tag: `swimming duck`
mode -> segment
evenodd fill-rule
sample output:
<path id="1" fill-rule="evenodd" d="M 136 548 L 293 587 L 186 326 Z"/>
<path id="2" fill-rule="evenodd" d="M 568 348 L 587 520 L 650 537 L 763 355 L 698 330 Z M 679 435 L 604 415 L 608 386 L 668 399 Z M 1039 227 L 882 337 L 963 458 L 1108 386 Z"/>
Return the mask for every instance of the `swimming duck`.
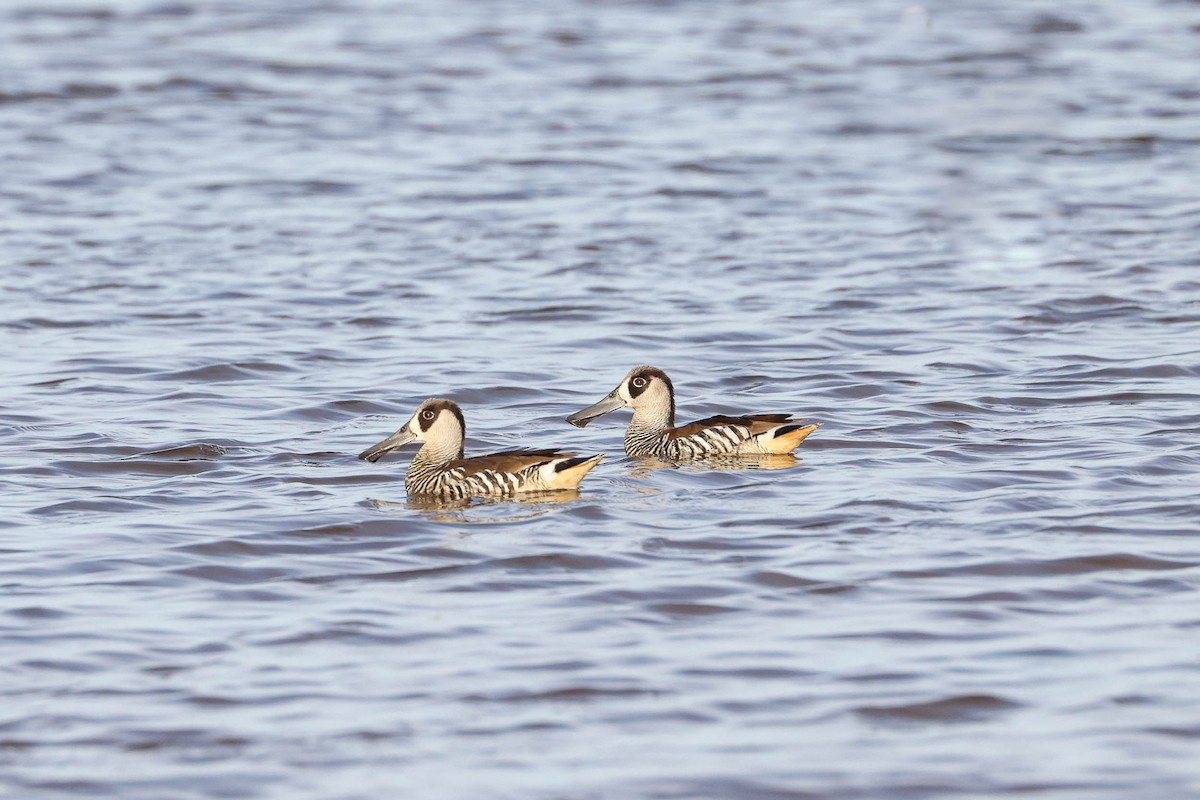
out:
<path id="1" fill-rule="evenodd" d="M 735 456 L 789 453 L 820 425 L 816 423 L 806 425 L 787 414 L 758 414 L 742 416 L 714 416 L 675 428 L 675 406 L 673 384 L 662 370 L 649 366 L 640 366 L 631 370 L 614 390 L 599 402 L 568 417 L 567 421 L 576 426 L 583 427 L 600 416 L 623 407 L 632 407 L 633 417 L 625 435 L 625 451 L 632 456 L 654 456 L 676 460 L 685 460 L 718 456 Z"/>
<path id="2" fill-rule="evenodd" d="M 424 401 L 407 423 L 395 433 L 359 454 L 359 458 L 374 463 L 387 453 L 413 441 L 423 442 L 406 473 L 405 486 L 410 494 L 433 495 L 447 499 L 459 499 L 477 496 L 504 496 L 522 493 L 576 489 L 583 478 L 604 456 L 576 457 L 574 453 L 551 450 L 515 450 L 464 459 L 465 422 L 460 407 L 448 399 L 432 398 Z"/>

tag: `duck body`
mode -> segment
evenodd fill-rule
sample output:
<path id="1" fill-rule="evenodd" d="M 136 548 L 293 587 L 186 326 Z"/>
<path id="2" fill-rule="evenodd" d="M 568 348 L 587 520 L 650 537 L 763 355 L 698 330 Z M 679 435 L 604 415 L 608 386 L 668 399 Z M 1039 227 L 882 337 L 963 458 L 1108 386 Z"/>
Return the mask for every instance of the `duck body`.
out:
<path id="1" fill-rule="evenodd" d="M 754 456 L 790 453 L 819 426 L 818 422 L 808 424 L 787 414 L 758 414 L 739 416 L 717 415 L 678 427 L 674 425 L 675 412 L 674 391 L 671 381 L 663 371 L 654 367 L 635 367 L 608 396 L 592 406 L 568 417 L 570 423 L 582 427 L 597 417 L 623 407 L 633 408 L 633 416 L 625 436 L 625 450 L 631 456 L 650 456 L 680 461 L 732 456 Z"/>
<path id="2" fill-rule="evenodd" d="M 584 476 L 603 458 L 603 454 L 585 457 L 557 450 L 516 450 L 469 458 L 464 457 L 465 424 L 460 408 L 450 400 L 432 398 L 424 402 L 409 421 L 395 433 L 359 454 L 360 458 L 374 463 L 392 450 L 414 441 L 423 442 L 404 478 L 408 494 L 432 496 L 447 499 L 460 499 L 479 496 L 511 496 L 519 494 L 577 489 Z"/>
<path id="3" fill-rule="evenodd" d="M 577 489 L 582 478 L 604 456 L 576 457 L 574 453 L 551 450 L 517 450 L 470 458 L 462 458 L 443 464 L 415 457 L 406 474 L 405 487 L 409 494 L 435 495 L 449 499 L 483 496 L 511 496 L 523 493 Z"/>
<path id="4" fill-rule="evenodd" d="M 674 460 L 687 460 L 726 456 L 752 456 L 789 453 L 820 425 L 815 423 L 806 425 L 787 414 L 756 414 L 738 417 L 722 415 L 707 418 L 679 427 L 662 430 L 631 425 L 625 435 L 625 449 L 629 455 L 662 457 Z"/>

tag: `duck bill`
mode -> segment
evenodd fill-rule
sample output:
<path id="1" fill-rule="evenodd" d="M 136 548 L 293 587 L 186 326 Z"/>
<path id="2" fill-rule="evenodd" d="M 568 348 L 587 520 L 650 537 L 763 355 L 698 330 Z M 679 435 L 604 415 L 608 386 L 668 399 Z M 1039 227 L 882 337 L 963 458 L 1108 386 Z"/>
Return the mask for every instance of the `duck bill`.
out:
<path id="1" fill-rule="evenodd" d="M 582 428 L 595 419 L 612 411 L 622 408 L 626 405 L 624 400 L 614 391 L 595 404 L 573 414 L 566 419 L 572 425 Z"/>
<path id="2" fill-rule="evenodd" d="M 387 453 L 415 440 L 415 436 L 406 427 L 360 453 L 357 458 L 374 463 Z"/>

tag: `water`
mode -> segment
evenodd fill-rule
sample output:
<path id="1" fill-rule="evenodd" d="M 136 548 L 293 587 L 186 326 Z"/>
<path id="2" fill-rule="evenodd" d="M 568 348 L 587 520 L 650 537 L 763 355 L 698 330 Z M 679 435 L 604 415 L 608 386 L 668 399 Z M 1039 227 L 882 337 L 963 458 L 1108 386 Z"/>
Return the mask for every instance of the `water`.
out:
<path id="1" fill-rule="evenodd" d="M 1198 797 L 1200 520 L 1200 269 L 1195 165 L 1200 158 L 1200 6 L 1190 2 L 898 3 L 351 0 L 183 2 L 17 0 L 0 7 L 1 498 L 0 788 L 18 798 L 667 798 Z M 353 458 L 436 394 L 464 405 L 471 453 L 528 445 L 610 453 L 573 499 L 449 508 L 405 501 L 402 454 L 372 466 Z M 652 469 L 621 454 L 622 414 L 577 431 L 562 418 L 597 399 L 639 362 L 667 369 L 678 387 L 681 422 L 720 412 L 794 412 L 822 422 L 794 467 L 772 470 Z"/>

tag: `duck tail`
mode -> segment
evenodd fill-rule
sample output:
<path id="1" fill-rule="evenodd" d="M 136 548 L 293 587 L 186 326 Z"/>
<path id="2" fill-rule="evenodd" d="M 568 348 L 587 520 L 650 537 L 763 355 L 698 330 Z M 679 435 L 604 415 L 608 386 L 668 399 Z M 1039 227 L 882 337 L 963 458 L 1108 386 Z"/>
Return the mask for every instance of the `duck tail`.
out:
<path id="1" fill-rule="evenodd" d="M 819 427 L 819 423 L 806 424 L 808 425 L 796 424 L 785 425 L 775 429 L 773 437 L 764 443 L 768 453 L 777 454 L 784 454 L 792 452 L 799 444 Z"/>
<path id="2" fill-rule="evenodd" d="M 606 454 L 602 453 L 591 457 L 574 457 L 562 459 L 554 464 L 554 474 L 551 480 L 551 488 L 558 489 L 576 489 L 587 473 L 597 465 Z"/>

